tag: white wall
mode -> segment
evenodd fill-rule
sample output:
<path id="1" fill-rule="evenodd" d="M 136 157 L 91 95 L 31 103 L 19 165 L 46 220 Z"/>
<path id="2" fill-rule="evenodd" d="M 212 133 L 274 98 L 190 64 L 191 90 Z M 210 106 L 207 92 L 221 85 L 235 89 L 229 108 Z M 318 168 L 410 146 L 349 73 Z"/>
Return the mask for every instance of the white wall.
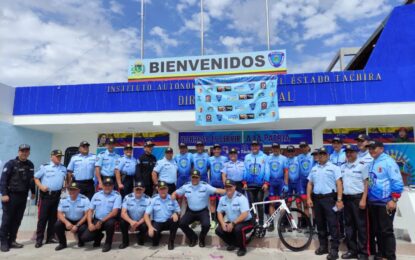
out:
<path id="1" fill-rule="evenodd" d="M 90 149 L 91 152 L 94 153 L 96 152 L 97 144 L 97 133 L 93 132 L 89 132 L 85 133 L 57 133 L 53 134 L 52 139 L 52 148 L 55 149 L 59 149 L 65 152 L 66 148 L 73 146 L 79 146 L 80 142 L 83 141 L 87 141 L 91 144 Z"/>
<path id="2" fill-rule="evenodd" d="M 0 121 L 11 123 L 13 118 L 12 116 L 13 112 L 15 90 L 14 88 L 0 83 Z"/>

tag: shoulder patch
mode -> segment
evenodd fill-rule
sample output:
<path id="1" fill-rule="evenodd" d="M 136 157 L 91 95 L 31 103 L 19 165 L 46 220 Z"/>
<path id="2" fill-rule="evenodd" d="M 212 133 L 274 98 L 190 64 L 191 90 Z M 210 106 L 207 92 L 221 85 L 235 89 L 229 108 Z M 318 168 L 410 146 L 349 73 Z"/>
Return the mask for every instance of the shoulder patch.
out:
<path id="1" fill-rule="evenodd" d="M 149 198 L 150 198 L 147 194 L 143 194 L 143 197 L 148 199 Z"/>
<path id="2" fill-rule="evenodd" d="M 201 184 L 208 184 L 208 183 L 204 181 L 200 181 Z"/>
<path id="3" fill-rule="evenodd" d="M 127 194 L 127 197 L 132 198 L 133 196 L 133 194 L 131 192 L 128 196 Z"/>
<path id="4" fill-rule="evenodd" d="M 239 192 L 236 192 L 236 196 L 241 197 L 239 196 L 243 196 L 244 195 Z"/>
<path id="5" fill-rule="evenodd" d="M 79 194 L 81 198 L 86 199 L 88 198 L 84 195 L 82 194 L 81 194 Z"/>
<path id="6" fill-rule="evenodd" d="M 105 153 L 105 151 L 102 151 L 99 153 L 100 155 Z"/>
<path id="7" fill-rule="evenodd" d="M 114 190 L 113 191 L 114 193 L 118 195 L 120 195 L 120 193 L 118 191 Z"/>
<path id="8" fill-rule="evenodd" d="M 366 164 L 362 161 L 359 161 L 359 164 L 365 165 Z"/>
<path id="9" fill-rule="evenodd" d="M 157 194 L 155 194 L 151 197 L 154 198 L 155 198 L 159 195 Z"/>

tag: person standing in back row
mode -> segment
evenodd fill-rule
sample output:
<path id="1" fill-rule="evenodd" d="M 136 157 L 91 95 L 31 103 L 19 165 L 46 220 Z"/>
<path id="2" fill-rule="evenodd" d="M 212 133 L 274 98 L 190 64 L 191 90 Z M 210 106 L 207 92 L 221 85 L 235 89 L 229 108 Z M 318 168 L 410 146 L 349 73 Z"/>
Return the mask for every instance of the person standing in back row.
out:
<path id="1" fill-rule="evenodd" d="M 155 156 L 152 153 L 154 145 L 152 141 L 146 141 L 144 145 L 144 154 L 142 154 L 139 158 L 139 162 L 136 166 L 136 182 L 140 182 L 144 185 L 145 189 L 145 194 L 150 197 L 152 197 L 153 193 L 153 187 L 152 176 L 153 168 L 155 167 L 157 160 Z"/>

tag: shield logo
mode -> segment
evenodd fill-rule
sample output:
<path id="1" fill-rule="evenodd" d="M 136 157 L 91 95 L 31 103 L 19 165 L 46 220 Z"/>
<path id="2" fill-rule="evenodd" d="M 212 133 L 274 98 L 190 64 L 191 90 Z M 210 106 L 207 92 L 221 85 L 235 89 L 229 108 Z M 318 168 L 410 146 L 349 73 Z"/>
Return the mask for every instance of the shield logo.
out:
<path id="1" fill-rule="evenodd" d="M 217 114 L 216 116 L 218 121 L 222 121 L 223 116 L 221 114 Z"/>
<path id="2" fill-rule="evenodd" d="M 272 52 L 268 54 L 268 58 L 270 63 L 272 66 L 277 68 L 281 66 L 284 61 L 285 57 L 285 54 L 282 52 Z"/>
<path id="3" fill-rule="evenodd" d="M 249 86 L 250 90 L 254 90 L 255 88 L 255 83 L 250 83 Z"/>
<path id="4" fill-rule="evenodd" d="M 220 102 L 222 98 L 222 95 L 216 95 L 216 98 L 218 102 Z"/>
<path id="5" fill-rule="evenodd" d="M 254 110 L 256 106 L 256 103 L 250 103 L 249 105 L 252 111 L 253 110 Z"/>

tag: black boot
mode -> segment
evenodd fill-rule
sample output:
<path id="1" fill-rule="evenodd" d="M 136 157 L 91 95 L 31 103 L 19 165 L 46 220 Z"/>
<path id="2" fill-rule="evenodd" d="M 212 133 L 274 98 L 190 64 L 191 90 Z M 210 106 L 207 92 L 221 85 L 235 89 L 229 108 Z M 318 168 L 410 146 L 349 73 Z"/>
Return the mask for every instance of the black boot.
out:
<path id="1" fill-rule="evenodd" d="M 174 248 L 174 240 L 170 240 L 168 243 L 168 250 L 173 250 Z"/>
<path id="2" fill-rule="evenodd" d="M 10 248 L 14 248 L 19 249 L 24 247 L 24 245 L 16 242 L 17 241 L 14 241 L 10 243 Z"/>
<path id="3" fill-rule="evenodd" d="M 55 251 L 59 251 L 66 248 L 68 246 L 65 244 L 59 244 L 55 249 Z"/>
<path id="4" fill-rule="evenodd" d="M 205 246 L 205 238 L 199 237 L 199 247 L 204 248 Z"/>
<path id="5" fill-rule="evenodd" d="M 247 252 L 246 248 L 242 248 L 241 246 L 237 252 L 237 256 L 244 256 L 246 253 Z"/>
<path id="6" fill-rule="evenodd" d="M 320 246 L 316 251 L 315 249 L 315 254 L 318 255 L 328 254 L 329 253 L 327 247 L 322 247 Z"/>
<path id="7" fill-rule="evenodd" d="M 107 252 L 111 250 L 111 244 L 105 243 L 102 249 L 102 252 Z"/>
<path id="8" fill-rule="evenodd" d="M 328 254 L 326 259 L 329 260 L 337 260 L 339 258 L 338 251 L 334 250 L 331 250 L 329 254 Z"/>
<path id="9" fill-rule="evenodd" d="M 3 242 L 5 243 L 1 243 L 1 252 L 8 252 L 10 250 L 9 243 L 7 242 Z"/>

